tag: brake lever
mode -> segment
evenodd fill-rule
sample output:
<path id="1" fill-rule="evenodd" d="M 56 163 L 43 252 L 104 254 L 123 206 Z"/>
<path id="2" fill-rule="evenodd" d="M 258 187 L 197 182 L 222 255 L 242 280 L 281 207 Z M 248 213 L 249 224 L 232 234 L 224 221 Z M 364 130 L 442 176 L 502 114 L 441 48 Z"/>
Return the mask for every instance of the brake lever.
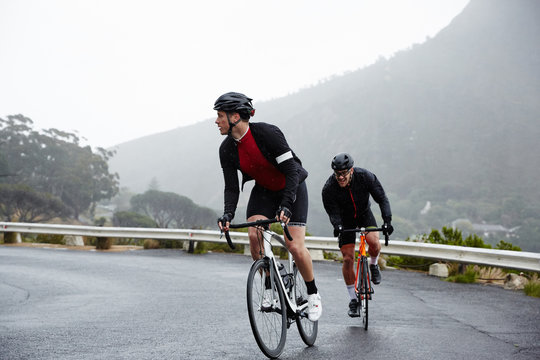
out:
<path id="1" fill-rule="evenodd" d="M 233 243 L 231 237 L 230 239 L 229 231 L 225 231 L 225 236 L 228 244 L 231 249 L 235 250 L 235 245 Z"/>
<path id="2" fill-rule="evenodd" d="M 287 223 L 286 225 L 284 222 L 280 222 L 280 224 L 282 227 L 284 231 L 284 232 L 289 240 L 292 241 L 293 239 L 288 229 Z"/>

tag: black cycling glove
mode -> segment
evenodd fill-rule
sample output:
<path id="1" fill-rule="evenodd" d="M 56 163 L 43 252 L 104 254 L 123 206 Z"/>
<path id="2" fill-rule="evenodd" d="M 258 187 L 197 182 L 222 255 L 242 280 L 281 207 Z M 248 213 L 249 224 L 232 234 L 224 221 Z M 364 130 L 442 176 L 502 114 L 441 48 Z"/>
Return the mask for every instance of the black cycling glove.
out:
<path id="1" fill-rule="evenodd" d="M 287 207 L 281 206 L 277 209 L 276 214 L 276 216 L 279 220 L 280 218 L 281 212 L 283 212 L 285 217 L 286 217 L 289 219 L 291 218 L 292 214 L 292 213 Z"/>
<path id="2" fill-rule="evenodd" d="M 225 213 L 219 218 L 218 218 L 217 222 L 218 224 L 221 223 L 223 228 L 225 226 L 227 222 L 231 222 L 233 218 L 233 215 L 230 213 Z"/>
<path id="3" fill-rule="evenodd" d="M 391 225 L 391 221 L 389 220 L 385 220 L 383 225 L 382 227 L 383 231 L 383 235 L 388 235 L 388 236 L 392 234 L 394 230 L 393 226 Z"/>

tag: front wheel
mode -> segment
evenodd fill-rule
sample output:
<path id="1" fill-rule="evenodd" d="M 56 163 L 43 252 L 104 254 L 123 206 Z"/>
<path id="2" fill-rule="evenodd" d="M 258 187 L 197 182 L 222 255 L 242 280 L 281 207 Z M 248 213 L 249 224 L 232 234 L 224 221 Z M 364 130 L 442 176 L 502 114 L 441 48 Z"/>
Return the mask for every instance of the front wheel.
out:
<path id="1" fill-rule="evenodd" d="M 369 284 L 370 279 L 369 268 L 367 258 L 361 258 L 361 273 L 358 278 L 359 283 L 357 287 L 358 291 L 357 295 L 358 297 L 359 310 L 363 325 L 365 330 L 369 329 L 368 328 L 368 309 L 370 293 L 370 282 Z"/>
<path id="2" fill-rule="evenodd" d="M 270 270 L 270 263 L 268 259 L 260 259 L 253 263 L 248 276 L 247 289 L 247 303 L 249 318 L 252 330 L 257 343 L 262 352 L 269 358 L 275 358 L 279 357 L 284 347 L 286 339 L 287 323 L 287 311 L 283 291 L 278 285 L 279 280 L 276 273 Z M 270 277 L 271 272 L 274 275 L 272 281 Z"/>
<path id="3" fill-rule="evenodd" d="M 293 267 L 294 279 L 294 291 L 297 307 L 304 309 L 296 313 L 296 321 L 299 333 L 302 339 L 306 345 L 311 346 L 314 344 L 318 333 L 318 321 L 314 322 L 310 321 L 307 316 L 307 288 L 304 280 L 295 263 Z"/>

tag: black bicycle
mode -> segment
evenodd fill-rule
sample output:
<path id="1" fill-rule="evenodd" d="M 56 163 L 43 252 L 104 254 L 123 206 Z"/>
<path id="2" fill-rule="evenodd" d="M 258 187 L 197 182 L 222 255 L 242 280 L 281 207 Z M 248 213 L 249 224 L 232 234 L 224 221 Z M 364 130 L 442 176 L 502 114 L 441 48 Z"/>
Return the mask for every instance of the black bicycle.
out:
<path id="1" fill-rule="evenodd" d="M 268 219 L 240 224 L 231 224 L 228 228 L 235 228 L 256 227 L 259 231 L 259 245 L 264 252 L 261 259 L 254 261 L 249 272 L 247 283 L 247 303 L 249 318 L 252 330 L 257 343 L 262 352 L 269 358 L 275 358 L 279 357 L 285 346 L 287 330 L 292 323 L 296 323 L 300 336 L 306 345 L 312 346 L 316 339 L 318 331 L 318 322 L 309 321 L 307 312 L 308 300 L 307 289 L 303 278 L 298 269 L 289 251 L 287 264 L 280 263 L 274 255 L 272 248 L 272 240 L 287 248 L 283 237 L 270 230 L 269 225 L 280 221 L 275 219 Z M 287 227 L 284 223 L 280 223 L 288 239 L 292 240 Z M 230 247 L 234 248 L 229 232 L 224 232 Z"/>
<path id="2" fill-rule="evenodd" d="M 359 240 L 360 238 L 355 276 L 355 291 L 357 296 L 358 306 L 358 317 L 361 317 L 364 328 L 366 331 L 368 328 L 368 312 L 369 302 L 372 298 L 374 291 L 371 285 L 370 274 L 366 250 L 366 236 L 368 232 L 383 231 L 385 230 L 381 228 L 366 228 L 363 227 L 359 228 L 342 230 L 342 232 L 356 232 L 360 233 Z M 385 246 L 388 246 L 389 235 L 385 234 Z"/>

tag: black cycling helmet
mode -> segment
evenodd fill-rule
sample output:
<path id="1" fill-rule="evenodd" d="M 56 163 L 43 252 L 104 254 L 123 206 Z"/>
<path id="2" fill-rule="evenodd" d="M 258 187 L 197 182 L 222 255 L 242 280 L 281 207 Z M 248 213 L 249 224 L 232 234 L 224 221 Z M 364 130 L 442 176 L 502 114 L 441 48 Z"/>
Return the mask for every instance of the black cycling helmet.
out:
<path id="1" fill-rule="evenodd" d="M 234 92 L 229 92 L 222 95 L 215 101 L 213 110 L 223 111 L 226 113 L 229 126 L 228 135 L 232 137 L 232 131 L 233 127 L 237 125 L 241 120 L 249 120 L 251 116 L 254 116 L 255 109 L 253 107 L 251 103 L 252 99 L 243 94 Z M 241 116 L 235 123 L 231 122 L 229 115 L 229 113 L 237 113 Z"/>
<path id="2" fill-rule="evenodd" d="M 347 153 L 337 153 L 339 154 L 335 155 L 332 161 L 331 166 L 334 171 L 348 170 L 354 166 L 354 161 L 352 157 Z"/>
<path id="3" fill-rule="evenodd" d="M 254 109 L 252 105 L 252 99 L 243 94 L 234 92 L 229 92 L 220 96 L 215 102 L 213 109 L 223 111 L 228 113 L 233 112 L 238 112 L 243 119 L 249 119 L 249 117 L 254 115 Z"/>

